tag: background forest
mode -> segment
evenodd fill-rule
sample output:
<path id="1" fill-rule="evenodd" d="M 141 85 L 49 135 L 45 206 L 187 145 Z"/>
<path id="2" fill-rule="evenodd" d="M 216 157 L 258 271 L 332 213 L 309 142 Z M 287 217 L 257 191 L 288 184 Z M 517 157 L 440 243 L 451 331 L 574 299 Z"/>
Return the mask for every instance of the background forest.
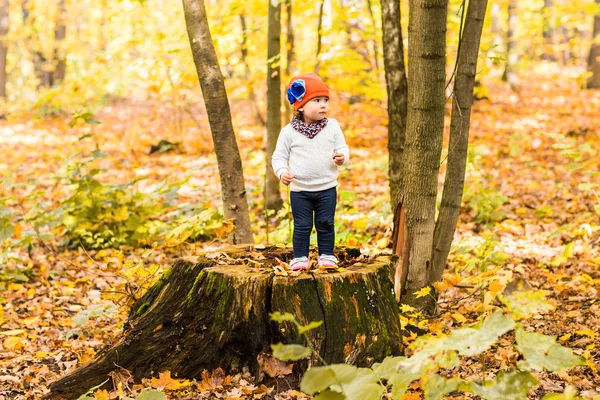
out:
<path id="1" fill-rule="evenodd" d="M 163 0 L 0 0 L 0 305 L 0 399 L 37 399 L 48 393 L 50 383 L 94 358 L 99 350 L 119 337 L 131 306 L 177 258 L 205 253 L 219 260 L 234 226 L 222 213 L 221 187 L 211 132 L 192 56 L 182 4 Z M 476 76 L 465 186 L 455 238 L 443 279 L 435 284 L 439 297 L 434 315 L 423 314 L 405 304 L 400 310 L 407 357 L 420 352 L 423 337 L 440 338 L 477 321 L 491 321 L 496 309 L 510 311 L 520 325 L 506 330 L 484 324 L 493 339 L 479 354 L 461 354 L 459 363 L 438 367 L 445 377 L 480 383 L 492 392 L 450 389 L 436 394 L 419 372 L 394 399 L 443 398 L 498 398 L 597 399 L 600 394 L 599 372 L 600 206 L 598 169 L 600 137 L 600 8 L 599 0 L 490 0 L 485 17 Z M 205 0 L 207 16 L 232 111 L 231 116 L 242 160 L 252 229 L 257 247 L 291 245 L 291 217 L 285 187 L 281 187 L 282 205 L 269 210 L 264 202 L 268 66 L 280 66 L 282 90 L 294 74 L 315 71 L 327 82 L 332 92 L 330 116 L 339 120 L 351 150 L 351 164 L 341 169 L 336 226 L 338 245 L 360 248 L 365 257 L 391 252 L 393 220 L 388 174 L 388 121 L 381 2 L 350 0 L 281 3 L 281 55 L 268 57 L 268 4 L 254 1 Z M 115 388 L 91 391 L 93 398 L 173 398 L 308 398 L 295 383 L 283 385 L 276 379 L 292 372 L 270 358 L 263 366 L 269 379 L 263 384 L 244 372 L 229 375 L 221 370 L 208 371 L 196 379 L 178 379 L 166 371 L 134 384 L 125 372 L 110 376 Z M 526 331 L 552 336 L 579 357 L 576 361 L 561 353 L 516 379 L 502 373 L 518 363 L 528 351 L 514 345 Z M 451 0 L 448 7 L 446 77 L 453 76 L 466 4 Z M 447 159 L 451 104 L 448 100 L 439 183 L 441 188 Z M 400 1 L 405 54 L 407 50 L 408 1 Z M 288 122 L 292 109 L 282 102 L 280 111 L 283 125 Z M 524 297 L 509 299 L 517 289 L 526 290 Z M 284 261 L 277 271 L 286 274 Z"/>

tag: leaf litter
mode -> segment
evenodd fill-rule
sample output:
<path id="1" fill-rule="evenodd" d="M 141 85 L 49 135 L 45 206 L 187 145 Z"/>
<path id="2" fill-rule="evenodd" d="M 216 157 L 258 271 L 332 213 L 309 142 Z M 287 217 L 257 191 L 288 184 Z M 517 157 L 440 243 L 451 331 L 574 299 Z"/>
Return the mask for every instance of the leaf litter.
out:
<path id="1" fill-rule="evenodd" d="M 598 162 L 585 147 L 600 149 L 600 94 L 580 91 L 572 82 L 552 77 L 552 88 L 533 78 L 517 100 L 505 86 L 494 86 L 492 99 L 474 104 L 471 133 L 474 168 L 467 173 L 466 200 L 457 229 L 456 244 L 443 280 L 438 285 L 441 300 L 435 317 L 419 316 L 406 307 L 402 311 L 407 344 L 415 339 L 417 330 L 440 335 L 472 322 L 499 305 L 501 294 L 511 292 L 511 285 L 542 291 L 552 307 L 522 321 L 525 331 L 549 334 L 586 360 L 586 364 L 567 372 L 537 372 L 540 384 L 529 392 L 530 399 L 573 385 L 582 395 L 593 397 L 600 394 L 600 355 L 599 314 L 600 265 L 598 216 L 593 210 L 598 201 L 581 183 L 598 183 L 598 178 L 567 167 L 571 157 L 556 147 L 558 138 L 571 141 L 569 146 L 582 147 L 583 162 L 598 171 Z M 8 261 L 2 282 L 0 320 L 0 399 L 37 399 L 47 392 L 50 383 L 71 370 L 90 361 L 105 344 L 115 341 L 126 319 L 127 308 L 177 257 L 198 255 L 202 250 L 218 260 L 225 245 L 223 238 L 207 242 L 186 242 L 174 247 L 157 248 L 148 256 L 145 249 L 123 247 L 119 250 L 51 250 L 40 244 Z M 125 183 L 143 175 L 147 188 L 171 175 L 195 168 L 190 185 L 201 185 L 206 196 L 200 200 L 215 208 L 219 208 L 219 184 L 209 134 L 198 130 L 196 122 L 186 121 L 193 139 L 165 138 L 183 144 L 182 154 L 147 155 L 147 150 L 159 135 L 155 123 L 145 132 L 123 129 L 128 118 L 159 120 L 166 117 L 156 103 L 145 107 L 105 107 L 98 114 L 104 134 L 94 140 L 116 161 L 103 174 L 104 179 Z M 388 200 L 386 168 L 386 133 L 384 110 L 359 106 L 340 106 L 339 117 L 353 152 L 353 167 L 342 170 L 343 188 L 357 194 L 351 203 L 342 201 L 338 214 L 345 245 L 361 247 L 364 254 L 388 252 L 392 216 L 385 206 Z M 54 204 L 65 196 L 49 177 L 63 163 L 66 155 L 86 150 L 76 139 L 89 132 L 86 127 L 67 128 L 68 118 L 57 117 L 34 120 L 23 116 L 5 123 L 3 129 L 13 132 L 10 141 L 2 140 L 6 165 L 21 165 L 11 169 L 14 185 L 1 193 L 21 200 L 35 190 L 45 191 L 42 200 Z M 275 386 L 268 387 L 254 381 L 246 371 L 231 375 L 218 370 L 205 372 L 195 380 L 178 379 L 166 371 L 135 384 L 126 371 L 112 373 L 113 382 L 131 394 L 139 394 L 144 387 L 168 391 L 170 398 L 306 398 L 293 389 L 278 393 Z M 465 380 L 486 380 L 518 362 L 514 334 L 508 332 L 481 358 L 467 357 L 450 373 Z M 234 121 L 236 128 L 256 133 L 239 139 L 246 169 L 265 162 L 250 155 L 260 153 L 262 127 L 249 125 L 250 118 Z M 245 259 L 247 267 L 262 270 L 269 264 L 288 274 L 289 256 L 265 261 L 253 251 Z M 268 376 L 286 376 L 289 368 L 266 358 L 262 363 Z M 263 176 L 246 172 L 247 187 L 259 188 Z M 259 192 L 249 191 L 253 215 L 260 215 Z M 183 186 L 180 201 L 194 201 L 195 190 Z M 479 202 L 497 198 L 498 208 L 486 211 Z M 405 398 L 419 398 L 420 385 L 412 384 Z M 118 314 L 109 314 L 106 301 L 120 306 Z M 98 391 L 95 398 L 114 398 L 116 393 Z M 485 250 L 486 234 L 491 235 L 492 250 Z M 257 230 L 264 231 L 263 218 L 256 219 Z M 16 235 L 29 228 L 21 221 Z M 351 231 L 365 225 L 363 236 Z M 224 225 L 220 236 L 226 235 L 229 225 Z M 97 311 L 83 318 L 93 306 Z M 351 118 L 360 110 L 362 119 Z M 57 243 L 49 242 L 50 247 L 58 249 Z"/>

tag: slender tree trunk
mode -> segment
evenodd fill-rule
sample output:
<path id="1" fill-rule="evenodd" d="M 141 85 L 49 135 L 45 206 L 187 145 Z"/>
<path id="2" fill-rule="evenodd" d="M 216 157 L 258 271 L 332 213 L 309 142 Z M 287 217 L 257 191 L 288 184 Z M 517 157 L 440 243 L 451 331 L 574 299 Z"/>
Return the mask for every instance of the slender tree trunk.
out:
<path id="1" fill-rule="evenodd" d="M 375 34 L 372 41 L 373 55 L 373 64 L 374 62 L 373 68 L 378 72 L 380 67 L 379 64 L 379 60 L 378 56 L 379 52 L 377 39 Z M 376 32 L 376 23 L 375 16 L 373 12 L 371 0 L 366 0 L 366 5 L 370 16 L 372 27 L 373 25 L 373 31 Z"/>
<path id="2" fill-rule="evenodd" d="M 470 0 L 467 7 L 465 23 L 461 39 L 460 52 L 458 56 L 457 74 L 455 80 L 449 143 L 448 148 L 448 162 L 443 190 L 440 210 L 434 233 L 433 252 L 433 266 L 430 272 L 430 282 L 440 280 L 445 266 L 452 242 L 459 214 L 464 185 L 466 161 L 467 157 L 471 107 L 473 99 L 473 90 L 477 68 L 478 53 L 486 9 L 488 0 Z"/>
<path id="3" fill-rule="evenodd" d="M 501 7 L 498 1 L 491 3 L 491 30 L 493 38 L 493 44 L 496 46 L 495 51 L 497 53 L 503 53 L 504 43 L 504 36 L 502 33 L 501 21 L 500 17 L 501 13 Z"/>
<path id="4" fill-rule="evenodd" d="M 316 59 L 317 61 L 315 65 L 314 71 L 317 75 L 319 73 L 320 63 L 320 56 L 322 44 L 322 35 L 323 19 L 325 0 L 321 0 L 319 11 L 318 23 L 317 30 L 317 40 Z"/>
<path id="5" fill-rule="evenodd" d="M 381 4 L 382 12 L 382 34 L 384 65 L 388 97 L 388 141 L 389 163 L 389 179 L 392 210 L 395 209 L 401 182 L 401 169 L 405 138 L 407 111 L 408 87 L 405 69 L 403 44 L 400 18 L 401 14 L 400 5 L 400 0 L 382 0 Z"/>
<path id="6" fill-rule="evenodd" d="M 58 17 L 55 32 L 55 42 L 54 61 L 55 65 L 53 73 L 53 84 L 61 82 L 64 80 L 66 69 L 65 50 L 63 44 L 63 42 L 66 36 L 66 24 L 65 26 L 66 9 L 65 0 L 60 0 L 58 4 Z"/>
<path id="7" fill-rule="evenodd" d="M 287 0 L 285 4 L 286 4 L 286 36 L 287 34 L 286 43 L 286 47 L 287 51 L 286 56 L 286 70 L 285 68 L 286 81 L 291 78 L 292 74 L 292 67 L 294 59 L 294 43 L 295 39 L 294 34 L 294 30 L 295 30 L 293 22 L 292 13 L 293 7 L 292 0 Z M 288 121 L 291 119 L 291 109 L 288 105 L 285 108 L 285 120 Z M 285 103 L 285 99 L 282 101 Z"/>
<path id="8" fill-rule="evenodd" d="M 244 15 L 240 13 L 240 20 L 242 32 L 241 55 L 241 60 L 244 65 L 245 73 L 245 82 L 247 86 L 248 96 L 256 121 L 261 125 L 266 127 L 266 122 L 263 116 L 261 115 L 253 88 L 251 77 L 251 71 L 247 60 L 248 50 L 247 40 L 248 34 L 246 20 Z"/>
<path id="9" fill-rule="evenodd" d="M 544 48 L 542 56 L 542 60 L 543 59 L 551 61 L 556 61 L 555 52 L 555 13 L 554 0 L 544 0 L 543 13 L 543 28 Z"/>
<path id="10" fill-rule="evenodd" d="M 8 0 L 1 0 L 0 3 L 0 97 L 5 98 L 6 96 L 7 72 L 7 58 L 8 46 L 6 41 L 6 37 L 8 33 L 9 29 L 8 10 Z"/>
<path id="11" fill-rule="evenodd" d="M 204 0 L 183 0 L 184 12 L 188 35 L 194 60 L 206 107 L 217 159 L 223 198 L 224 215 L 226 219 L 234 219 L 236 230 L 228 237 L 231 243 L 253 243 L 241 159 L 231 119 L 231 114 L 224 82 L 210 33 L 205 7 Z"/>
<path id="12" fill-rule="evenodd" d="M 268 46 L 267 50 L 268 56 L 267 90 L 267 128 L 266 161 L 266 180 L 264 197 L 267 209 L 276 210 L 280 209 L 283 203 L 280 192 L 280 184 L 278 179 L 274 173 L 271 163 L 271 158 L 276 146 L 278 136 L 281 130 L 281 114 L 280 110 L 281 104 L 281 46 L 280 42 L 281 28 L 281 3 L 269 0 L 268 23 Z"/>
<path id="13" fill-rule="evenodd" d="M 519 78 L 516 72 L 516 66 L 518 61 L 517 42 L 518 23 L 517 12 L 517 0 L 509 0 L 508 9 L 507 46 L 506 44 L 507 60 L 503 78 L 510 85 L 513 90 L 518 90 L 519 86 Z"/>
<path id="14" fill-rule="evenodd" d="M 600 14 L 597 13 L 594 18 L 594 24 L 592 37 L 593 39 L 592 44 L 590 50 L 588 61 L 588 70 L 592 75 L 588 78 L 587 85 L 587 89 L 596 89 L 600 88 Z M 597 9 L 600 13 L 600 0 L 596 0 Z"/>
<path id="15" fill-rule="evenodd" d="M 569 41 L 570 41 L 570 31 L 565 25 L 561 24 L 558 28 L 559 37 L 560 43 L 561 63 L 563 66 L 569 64 L 572 58 L 572 53 L 571 53 Z"/>
<path id="16" fill-rule="evenodd" d="M 409 0 L 409 23 L 408 36 L 409 40 L 408 99 L 408 112 L 405 147 L 402 165 L 402 180 L 399 205 L 396 210 L 401 224 L 394 227 L 401 240 L 393 246 L 399 253 L 395 278 L 396 295 L 400 297 L 402 302 L 431 312 L 435 307 L 435 298 L 431 296 L 417 297 L 416 292 L 427 286 L 432 257 L 432 248 L 435 220 L 437 186 L 444 125 L 446 37 L 447 0 L 432 0 L 425 2 L 418 0 Z"/>

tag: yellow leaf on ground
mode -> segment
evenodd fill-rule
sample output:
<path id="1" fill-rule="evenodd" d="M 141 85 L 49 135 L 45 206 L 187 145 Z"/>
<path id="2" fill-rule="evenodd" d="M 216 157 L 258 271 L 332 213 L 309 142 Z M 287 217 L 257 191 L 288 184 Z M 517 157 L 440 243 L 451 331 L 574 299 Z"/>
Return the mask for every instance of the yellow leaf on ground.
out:
<path id="1" fill-rule="evenodd" d="M 496 297 L 496 295 L 504 289 L 505 285 L 503 285 L 497 281 L 495 280 L 494 280 L 489 283 L 489 287 L 488 287 L 492 296 L 492 297 Z"/>
<path id="2" fill-rule="evenodd" d="M 191 382 L 187 380 L 183 380 L 175 379 L 171 378 L 171 372 L 169 371 L 159 373 L 159 378 L 152 378 L 151 386 L 157 389 L 174 390 L 178 390 L 186 387 L 191 385 Z"/>
<path id="3" fill-rule="evenodd" d="M 570 333 L 566 333 L 568 334 L 562 335 L 559 339 L 559 340 L 564 342 L 569 340 L 571 338 L 571 334 Z"/>
<path id="4" fill-rule="evenodd" d="M 590 337 L 591 339 L 595 339 L 596 333 L 589 329 L 579 329 L 581 330 L 576 330 L 575 333 L 579 335 L 586 336 Z"/>
<path id="5" fill-rule="evenodd" d="M 459 322 L 463 323 L 467 321 L 467 320 L 462 314 L 458 313 L 455 313 L 451 314 L 452 318 L 458 322 Z"/>
<path id="6" fill-rule="evenodd" d="M 16 291 L 14 292 L 21 290 L 23 287 L 23 285 L 15 283 L 11 283 L 7 286 L 7 290 L 10 291 Z"/>
<path id="7" fill-rule="evenodd" d="M 426 296 L 430 294 L 431 288 L 432 287 L 427 286 L 416 292 L 415 293 L 417 298 L 425 297 Z"/>
<path id="8" fill-rule="evenodd" d="M 400 308 L 401 308 L 401 312 L 406 313 L 411 312 L 415 312 L 416 310 L 415 308 L 411 306 L 406 304 L 402 304 Z"/>
<path id="9" fill-rule="evenodd" d="M 22 342 L 21 338 L 15 336 L 11 336 L 11 337 L 6 338 L 3 343 L 3 345 L 4 349 L 9 350 L 16 350 L 22 347 L 24 347 L 24 345 Z"/>
<path id="10" fill-rule="evenodd" d="M 107 390 L 101 389 L 99 390 L 97 390 L 94 394 L 94 398 L 100 400 L 110 400 L 109 393 Z"/>
<path id="11" fill-rule="evenodd" d="M 24 334 L 27 332 L 23 329 L 14 329 L 16 330 L 11 330 L 0 332 L 0 335 L 7 336 L 15 336 L 17 335 Z"/>

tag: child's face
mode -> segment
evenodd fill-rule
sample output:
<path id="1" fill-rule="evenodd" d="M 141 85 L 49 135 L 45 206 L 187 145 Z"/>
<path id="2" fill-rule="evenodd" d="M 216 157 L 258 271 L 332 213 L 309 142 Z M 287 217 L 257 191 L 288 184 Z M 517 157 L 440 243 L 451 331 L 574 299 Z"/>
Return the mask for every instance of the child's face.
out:
<path id="1" fill-rule="evenodd" d="M 329 107 L 329 101 L 328 97 L 323 96 L 321 97 L 317 97 L 307 102 L 302 108 L 304 118 L 304 122 L 308 124 L 321 120 L 326 117 Z"/>

